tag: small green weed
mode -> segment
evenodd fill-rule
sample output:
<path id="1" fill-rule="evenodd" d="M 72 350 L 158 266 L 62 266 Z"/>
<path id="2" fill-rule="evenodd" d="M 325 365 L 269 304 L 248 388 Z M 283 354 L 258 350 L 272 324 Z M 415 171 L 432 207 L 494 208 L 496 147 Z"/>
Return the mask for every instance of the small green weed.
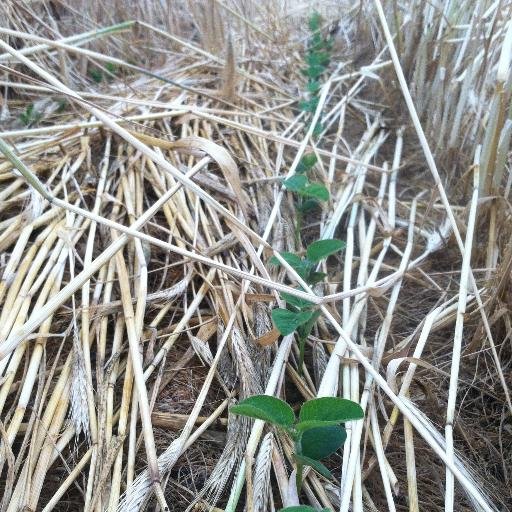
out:
<path id="1" fill-rule="evenodd" d="M 104 67 L 107 72 L 106 74 L 101 68 L 94 67 L 88 70 L 88 75 L 95 83 L 99 84 L 104 81 L 107 80 L 107 81 L 112 79 L 112 75 L 118 75 L 119 71 L 118 66 L 110 62 L 105 62 Z"/>
<path id="2" fill-rule="evenodd" d="M 27 127 L 37 123 L 39 121 L 40 121 L 43 115 L 42 112 L 37 111 L 33 103 L 26 107 L 26 111 L 19 115 L 19 120 Z"/>
<path id="3" fill-rule="evenodd" d="M 103 74 L 101 70 L 96 68 L 91 68 L 88 73 L 90 78 L 95 82 L 99 84 L 103 81 Z"/>

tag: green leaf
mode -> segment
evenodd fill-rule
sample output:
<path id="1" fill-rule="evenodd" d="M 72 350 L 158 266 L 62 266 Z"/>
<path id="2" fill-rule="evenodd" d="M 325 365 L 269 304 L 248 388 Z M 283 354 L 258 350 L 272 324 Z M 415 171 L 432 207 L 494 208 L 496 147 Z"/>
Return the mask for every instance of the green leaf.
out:
<path id="1" fill-rule="evenodd" d="M 292 506 L 281 509 L 277 512 L 331 512 L 329 509 L 325 508 L 319 511 L 316 509 L 310 506 L 303 505 L 299 505 L 297 506 Z"/>
<path id="2" fill-rule="evenodd" d="M 110 62 L 106 62 L 105 65 L 104 65 L 108 72 L 109 72 L 112 74 L 117 74 L 118 70 L 118 68 L 114 63 Z"/>
<path id="3" fill-rule="evenodd" d="M 313 65 L 309 66 L 304 70 L 302 70 L 302 73 L 307 76 L 310 80 L 315 80 L 319 78 L 325 72 L 326 68 L 325 66 L 321 65 Z"/>
<path id="4" fill-rule="evenodd" d="M 100 69 L 93 68 L 91 69 L 90 69 L 88 74 L 93 81 L 99 84 L 100 83 L 102 82 L 103 78 L 103 74 Z"/>
<path id="5" fill-rule="evenodd" d="M 315 242 L 308 246 L 307 251 L 307 257 L 312 261 L 316 263 L 341 250 L 345 247 L 345 243 L 343 241 L 335 239 L 323 239 Z"/>
<path id="6" fill-rule="evenodd" d="M 305 421 L 300 421 L 295 424 L 294 428 L 300 433 L 306 432 L 306 431 L 320 427 L 334 426 L 339 425 L 339 421 L 333 421 L 311 420 L 307 420 Z"/>
<path id="7" fill-rule="evenodd" d="M 288 293 L 283 292 L 282 294 L 281 292 L 281 298 L 287 302 L 287 303 L 300 309 L 302 309 L 310 307 L 314 305 L 314 303 L 310 301 L 297 297 Z"/>
<path id="8" fill-rule="evenodd" d="M 325 68 L 329 64 L 330 58 L 328 53 L 315 48 L 314 50 L 310 51 L 309 55 L 307 55 L 305 59 L 310 67 L 315 66 L 322 66 Z"/>
<path id="9" fill-rule="evenodd" d="M 302 191 L 308 184 L 308 180 L 306 176 L 300 174 L 296 174 L 291 177 L 283 182 L 283 184 L 287 190 L 298 192 Z"/>
<path id="10" fill-rule="evenodd" d="M 283 336 L 293 333 L 297 327 L 307 322 L 313 314 L 311 311 L 297 312 L 290 311 L 286 309 L 279 308 L 272 310 L 271 316 L 275 326 Z"/>
<path id="11" fill-rule="evenodd" d="M 302 407 L 299 415 L 300 421 L 318 420 L 319 421 L 334 421 L 341 423 L 348 421 L 360 419 L 364 417 L 364 413 L 359 404 L 350 400 L 334 397 L 322 397 L 305 402 Z"/>
<path id="12" fill-rule="evenodd" d="M 315 126 L 312 132 L 313 137 L 314 136 L 317 136 L 321 134 L 324 129 L 324 128 L 323 124 L 319 121 Z"/>
<path id="13" fill-rule="evenodd" d="M 314 153 L 304 154 L 300 161 L 295 172 L 299 174 L 304 173 L 310 170 L 314 167 L 317 162 L 317 158 L 315 154 Z"/>
<path id="14" fill-rule="evenodd" d="M 300 256 L 290 252 L 283 252 L 278 254 L 293 268 L 302 264 L 302 260 Z M 276 266 L 280 266 L 281 262 L 274 256 L 272 256 L 269 261 L 269 263 Z"/>
<path id="15" fill-rule="evenodd" d="M 308 100 L 300 101 L 299 104 L 299 108 L 303 111 L 313 113 L 316 111 L 319 102 L 319 98 L 315 96 Z M 317 75 L 311 75 L 310 72 L 312 68 L 308 68 L 308 76 L 319 76 Z"/>
<path id="16" fill-rule="evenodd" d="M 306 279 L 312 269 L 314 265 L 310 260 L 300 258 L 297 254 L 287 252 L 279 253 L 287 263 L 298 273 L 301 278 Z M 274 256 L 268 261 L 273 265 L 281 265 L 281 262 Z"/>
<path id="17" fill-rule="evenodd" d="M 281 509 L 277 512 L 331 512 L 329 509 L 325 508 L 319 511 L 316 509 L 310 506 L 303 505 L 299 505 L 297 506 L 292 506 Z"/>
<path id="18" fill-rule="evenodd" d="M 322 426 L 306 430 L 303 434 L 301 440 L 302 455 L 315 460 L 320 460 L 329 456 L 334 453 L 342 446 L 346 439 L 347 435 L 345 429 L 338 425 L 332 425 L 330 426 Z"/>
<path id="19" fill-rule="evenodd" d="M 297 210 L 298 210 L 302 213 L 305 214 L 319 207 L 319 204 L 317 200 L 313 199 L 308 199 L 305 201 L 300 205 L 296 206 Z"/>
<path id="20" fill-rule="evenodd" d="M 313 32 L 318 31 L 321 25 L 322 19 L 321 15 L 317 12 L 313 12 L 310 18 L 309 17 L 308 25 L 311 32 Z"/>
<path id="21" fill-rule="evenodd" d="M 318 32 L 316 32 L 309 38 L 308 43 L 308 52 L 310 53 L 324 48 L 325 41 L 322 37 L 322 35 Z"/>
<path id="22" fill-rule="evenodd" d="M 308 185 L 303 189 L 298 191 L 300 195 L 308 197 L 313 197 L 321 201 L 328 201 L 330 196 L 328 189 L 325 186 L 318 183 L 313 183 Z"/>
<path id="23" fill-rule="evenodd" d="M 230 408 L 230 412 L 232 413 L 262 420 L 278 426 L 288 428 L 292 426 L 295 420 L 295 415 L 291 407 L 285 402 L 275 397 L 267 395 L 254 395 L 243 400 L 236 405 Z"/>
<path id="24" fill-rule="evenodd" d="M 294 454 L 294 457 L 298 463 L 311 467 L 320 474 L 325 477 L 331 479 L 332 475 L 328 468 L 318 461 L 305 456 L 304 455 Z"/>
<path id="25" fill-rule="evenodd" d="M 307 281 L 310 273 L 314 266 L 314 263 L 309 260 L 306 258 L 302 260 L 300 265 L 294 268 L 299 276 L 304 280 Z"/>
<path id="26" fill-rule="evenodd" d="M 316 284 L 324 280 L 324 279 L 327 275 L 326 273 L 320 272 L 311 272 L 309 276 L 309 281 L 308 279 L 309 284 Z"/>
<path id="27" fill-rule="evenodd" d="M 316 81 L 311 81 L 307 83 L 307 89 L 310 94 L 315 95 L 320 91 L 321 88 L 321 86 L 320 82 Z"/>
<path id="28" fill-rule="evenodd" d="M 307 338 L 311 332 L 312 329 L 316 321 L 319 317 L 322 311 L 316 310 L 314 311 L 313 311 L 310 319 L 298 328 L 298 333 L 301 338 Z"/>

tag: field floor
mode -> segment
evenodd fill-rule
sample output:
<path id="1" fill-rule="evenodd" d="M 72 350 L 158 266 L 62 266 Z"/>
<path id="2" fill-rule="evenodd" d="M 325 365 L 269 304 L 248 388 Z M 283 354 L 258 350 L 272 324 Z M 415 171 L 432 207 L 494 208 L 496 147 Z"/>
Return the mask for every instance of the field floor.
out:
<path id="1" fill-rule="evenodd" d="M 223 0 L 2 1 L 0 7 L 0 512 L 37 511 L 134 512 L 140 510 L 273 512 L 296 503 L 337 512 L 420 512 L 512 511 L 512 312 L 511 111 L 512 7 L 511 0 L 375 0 L 349 1 Z M 294 496 L 294 444 L 283 430 L 228 411 L 236 402 L 260 393 L 282 398 L 298 413 L 303 403 L 316 397 L 342 397 L 359 403 L 365 418 L 344 424 L 348 436 L 342 447 L 323 461 L 331 478 L 307 468 L 299 495 Z M 304 365 L 297 327 L 283 336 L 271 313 L 279 307 L 295 313 L 295 304 L 319 315 L 304 338 Z M 300 273 L 315 241 L 341 239 L 344 247 L 315 262 L 316 284 Z M 312 53 L 314 37 L 325 44 L 325 55 Z"/>

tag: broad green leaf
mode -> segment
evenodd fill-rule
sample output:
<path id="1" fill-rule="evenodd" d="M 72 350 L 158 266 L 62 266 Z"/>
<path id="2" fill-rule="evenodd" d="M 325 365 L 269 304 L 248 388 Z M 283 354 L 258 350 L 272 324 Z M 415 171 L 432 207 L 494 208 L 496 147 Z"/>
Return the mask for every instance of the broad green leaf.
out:
<path id="1" fill-rule="evenodd" d="M 282 294 L 281 292 L 281 298 L 287 302 L 287 303 L 300 309 L 302 309 L 310 307 L 314 305 L 315 304 L 309 301 L 295 296 L 288 293 L 283 292 Z"/>
<path id="2" fill-rule="evenodd" d="M 294 267 L 294 268 L 301 278 L 305 280 L 306 281 L 308 281 L 309 274 L 310 274 L 314 266 L 314 263 L 309 260 L 310 259 L 305 258 L 301 261 L 301 265 Z"/>
<path id="3" fill-rule="evenodd" d="M 308 184 L 308 180 L 306 176 L 300 174 L 296 174 L 291 177 L 283 182 L 283 184 L 287 190 L 293 191 L 295 192 L 299 192 L 306 188 Z"/>
<path id="4" fill-rule="evenodd" d="M 295 420 L 295 415 L 291 407 L 285 402 L 275 397 L 267 395 L 254 395 L 243 400 L 236 405 L 230 408 L 230 412 L 235 414 L 242 415 L 262 420 L 278 426 L 288 428 L 292 426 Z"/>
<path id="5" fill-rule="evenodd" d="M 312 134 L 313 136 L 317 136 L 321 134 L 324 129 L 324 128 L 323 124 L 319 121 L 318 121 L 313 130 Z"/>
<path id="6" fill-rule="evenodd" d="M 345 247 L 345 243 L 343 241 L 335 239 L 323 239 L 315 242 L 308 246 L 307 251 L 307 257 L 312 261 L 316 263 L 341 250 Z"/>
<path id="7" fill-rule="evenodd" d="M 309 170 L 313 168 L 317 162 L 317 158 L 315 154 L 313 153 L 309 153 L 304 155 L 301 159 L 298 167 L 302 166 L 305 170 Z"/>
<path id="8" fill-rule="evenodd" d="M 308 53 L 310 53 L 324 48 L 325 42 L 320 33 L 316 32 L 309 38 L 308 43 Z"/>
<path id="9" fill-rule="evenodd" d="M 301 408 L 299 418 L 301 422 L 310 420 L 327 421 L 335 421 L 339 423 L 363 418 L 364 414 L 362 409 L 359 404 L 350 400 L 334 397 L 322 397 L 305 402 Z"/>
<path id="10" fill-rule="evenodd" d="M 289 252 L 281 252 L 283 253 L 279 253 L 282 258 L 293 268 L 302 264 L 302 260 L 301 257 L 293 253 Z M 272 256 L 269 261 L 270 264 L 278 266 L 282 264 L 281 263 L 275 256 Z"/>
<path id="11" fill-rule="evenodd" d="M 328 53 L 315 48 L 314 50 L 309 53 L 306 57 L 306 61 L 310 67 L 313 66 L 321 66 L 325 67 L 329 64 L 330 58 Z"/>
<path id="12" fill-rule="evenodd" d="M 297 327 L 307 322 L 314 313 L 310 311 L 302 312 L 294 312 L 286 309 L 279 308 L 272 310 L 272 319 L 276 328 L 279 330 L 282 335 L 287 335 L 293 333 Z"/>
<path id="13" fill-rule="evenodd" d="M 326 273 L 320 272 L 311 272 L 309 276 L 309 284 L 316 284 L 324 280 L 324 279 L 327 275 Z"/>
<path id="14" fill-rule="evenodd" d="M 318 512 L 317 509 L 313 508 L 314 507 L 303 505 L 298 505 L 296 506 L 292 506 L 281 509 L 277 512 Z M 319 511 L 320 512 L 331 512 L 329 509 L 325 508 Z"/>
<path id="15" fill-rule="evenodd" d="M 323 75 L 326 69 L 326 67 L 321 65 L 312 65 L 314 66 L 309 66 L 309 67 L 302 71 L 309 79 L 314 80 L 318 79 L 321 75 Z"/>
<path id="16" fill-rule="evenodd" d="M 309 275 L 312 269 L 314 264 L 309 260 L 300 258 L 299 256 L 293 253 L 284 252 L 280 254 L 287 263 L 298 273 L 301 278 L 306 279 Z M 268 261 L 274 265 L 281 265 L 281 262 L 274 256 Z"/>
<path id="17" fill-rule="evenodd" d="M 309 212 L 319 207 L 319 204 L 317 200 L 313 199 L 306 199 L 301 205 L 297 205 L 296 207 L 300 212 L 304 214 Z"/>
<path id="18" fill-rule="evenodd" d="M 320 51 L 331 52 L 333 46 L 334 40 L 332 36 L 325 38 L 324 39 L 320 32 L 316 32 L 308 39 L 307 51 L 310 53 Z"/>
<path id="19" fill-rule="evenodd" d="M 321 86 L 320 82 L 316 81 L 310 81 L 309 83 L 308 81 L 307 88 L 308 92 L 314 95 L 316 95 L 320 90 Z"/>
<path id="20" fill-rule="evenodd" d="M 335 426 L 340 424 L 340 422 L 336 421 L 309 420 L 304 421 L 300 421 L 296 423 L 294 427 L 297 431 L 297 432 L 302 433 L 308 430 L 320 427 Z"/>
<path id="21" fill-rule="evenodd" d="M 294 457 L 298 463 L 308 466 L 312 467 L 316 471 L 323 476 L 330 479 L 332 476 L 331 472 L 329 471 L 327 467 L 317 460 L 304 456 L 305 455 L 294 454 Z"/>
<path id="22" fill-rule="evenodd" d="M 319 511 L 316 509 L 310 506 L 302 505 L 298 505 L 296 506 L 292 506 L 281 509 L 277 512 L 331 512 L 329 509 L 325 508 Z"/>
<path id="23" fill-rule="evenodd" d="M 308 321 L 301 325 L 298 329 L 298 333 L 301 338 L 307 338 L 310 334 L 313 327 L 316 321 L 319 317 L 322 311 L 316 310 L 314 311 L 313 311 L 311 316 L 308 320 Z"/>
<path id="24" fill-rule="evenodd" d="M 330 196 L 328 189 L 324 185 L 317 183 L 312 183 L 307 185 L 301 190 L 298 191 L 302 196 L 313 197 L 321 201 L 328 201 Z"/>
<path id="25" fill-rule="evenodd" d="M 315 460 L 320 460 L 325 458 L 336 452 L 342 446 L 346 439 L 347 435 L 343 427 L 336 425 L 330 426 L 321 426 L 316 428 L 312 428 L 304 432 L 301 439 L 301 443 L 302 455 Z"/>
<path id="26" fill-rule="evenodd" d="M 315 96 L 308 100 L 306 100 L 299 102 L 299 108 L 303 111 L 313 113 L 316 111 L 319 102 L 319 98 Z M 308 67 L 308 76 L 316 77 L 319 74 L 311 74 L 311 73 L 313 69 L 311 66 L 309 69 Z"/>
<path id="27" fill-rule="evenodd" d="M 315 32 L 319 30 L 321 26 L 322 21 L 322 17 L 317 11 L 313 12 L 308 21 L 308 25 L 311 32 Z"/>

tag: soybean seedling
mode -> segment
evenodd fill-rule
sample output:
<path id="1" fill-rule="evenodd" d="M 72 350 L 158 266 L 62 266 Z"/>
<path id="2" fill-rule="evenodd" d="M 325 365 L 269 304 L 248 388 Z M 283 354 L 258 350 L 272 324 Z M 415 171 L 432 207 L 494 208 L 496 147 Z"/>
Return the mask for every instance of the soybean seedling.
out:
<path id="1" fill-rule="evenodd" d="M 332 38 L 325 38 L 321 32 L 321 27 L 322 17 L 315 11 L 309 19 L 309 27 L 311 34 L 308 40 L 307 48 L 305 57 L 306 67 L 300 71 L 308 80 L 307 84 L 306 99 L 300 102 L 300 109 L 312 116 L 318 107 L 319 95 L 321 87 L 321 78 L 329 66 L 331 53 L 333 44 Z M 322 131 L 322 127 L 319 122 L 314 128 L 313 134 L 317 135 Z"/>
<path id="2" fill-rule="evenodd" d="M 288 335 L 296 331 L 298 336 L 299 352 L 299 370 L 302 374 L 306 342 L 321 312 L 311 302 L 283 292 L 280 297 L 287 302 L 287 309 L 277 308 L 272 311 L 272 319 L 275 326 L 282 335 Z M 336 239 L 324 239 L 312 243 L 307 248 L 305 257 L 289 252 L 280 253 L 283 258 L 308 285 L 314 285 L 320 282 L 326 277 L 325 273 L 316 271 L 318 263 L 343 249 L 346 245 L 343 241 Z M 274 257 L 270 259 L 270 264 L 280 265 L 279 260 Z"/>
<path id="3" fill-rule="evenodd" d="M 309 27 L 311 35 L 308 41 L 305 59 L 306 67 L 300 71 L 307 77 L 307 89 L 305 95 L 306 99 L 300 102 L 299 106 L 311 120 L 318 106 L 321 83 L 321 78 L 327 69 L 330 61 L 330 53 L 332 49 L 332 39 L 323 37 L 321 33 L 321 16 L 316 12 L 311 15 L 309 22 Z M 297 213 L 295 229 L 297 240 L 300 240 L 300 232 L 305 214 L 314 209 L 322 202 L 328 201 L 330 196 L 328 190 L 323 184 L 309 181 L 308 175 L 318 161 L 314 154 L 303 155 L 294 175 L 283 183 L 286 189 L 297 194 L 298 198 L 295 205 Z M 319 135 L 323 129 L 319 121 L 313 129 L 313 135 Z"/>
<path id="4" fill-rule="evenodd" d="M 361 419 L 364 415 L 362 408 L 355 402 L 345 399 L 333 397 L 325 397 L 313 399 L 305 402 L 301 407 L 298 420 L 291 406 L 284 401 L 270 395 L 255 395 L 243 400 L 229 410 L 233 413 L 262 420 L 271 424 L 288 434 L 294 443 L 294 450 L 293 457 L 296 468 L 296 487 L 299 494 L 302 484 L 304 466 L 308 466 L 326 478 L 332 478 L 331 472 L 320 460 L 328 457 L 334 453 L 344 444 L 346 437 L 345 422 Z M 306 511 L 307 509 L 286 508 L 286 512 L 299 511 Z"/>
<path id="5" fill-rule="evenodd" d="M 300 240 L 300 232 L 302 225 L 304 216 L 309 212 L 317 207 L 320 201 L 325 202 L 329 200 L 330 195 L 328 190 L 323 184 L 310 181 L 307 175 L 313 168 L 318 160 L 314 154 L 307 154 L 302 158 L 297 167 L 296 172 L 293 176 L 283 182 L 284 187 L 297 195 L 297 199 L 295 203 L 296 216 L 295 229 L 296 239 Z"/>

